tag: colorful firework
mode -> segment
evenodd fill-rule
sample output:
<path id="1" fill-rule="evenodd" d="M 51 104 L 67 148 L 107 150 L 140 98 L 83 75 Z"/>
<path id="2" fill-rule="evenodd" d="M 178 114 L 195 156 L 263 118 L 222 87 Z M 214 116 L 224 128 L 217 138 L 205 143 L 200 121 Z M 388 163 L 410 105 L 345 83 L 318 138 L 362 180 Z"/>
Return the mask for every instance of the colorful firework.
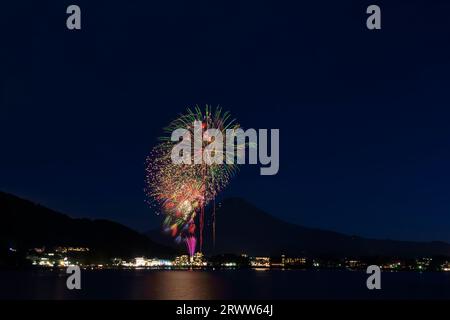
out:
<path id="1" fill-rule="evenodd" d="M 196 238 L 198 232 L 199 238 L 199 250 L 202 251 L 205 208 L 229 182 L 230 178 L 235 174 L 238 168 L 234 161 L 230 163 L 214 163 L 208 164 L 204 161 L 200 164 L 194 164 L 195 150 L 191 154 L 191 164 L 174 164 L 171 158 L 171 152 L 177 142 L 171 141 L 172 132 L 178 129 L 185 129 L 194 137 L 194 122 L 201 122 L 202 144 L 201 153 L 212 140 L 205 131 L 209 129 L 217 129 L 225 136 L 226 130 L 235 130 L 240 127 L 230 116 L 228 112 L 223 112 L 218 106 L 214 111 L 207 105 L 204 110 L 197 106 L 193 110 L 189 109 L 168 125 L 164 130 L 166 134 L 160 138 L 161 142 L 152 151 L 147 160 L 147 191 L 160 207 L 162 212 L 165 216 L 164 221 L 164 229 L 170 233 L 178 243 L 185 242 L 191 257 L 195 252 L 197 243 Z M 245 143 L 234 143 L 232 151 L 228 148 L 214 151 L 221 152 L 224 160 L 232 152 L 233 160 L 237 152 L 245 148 Z M 212 212 L 213 240 L 215 242 L 215 205 Z M 200 224 L 197 232 L 196 228 L 196 220 Z"/>

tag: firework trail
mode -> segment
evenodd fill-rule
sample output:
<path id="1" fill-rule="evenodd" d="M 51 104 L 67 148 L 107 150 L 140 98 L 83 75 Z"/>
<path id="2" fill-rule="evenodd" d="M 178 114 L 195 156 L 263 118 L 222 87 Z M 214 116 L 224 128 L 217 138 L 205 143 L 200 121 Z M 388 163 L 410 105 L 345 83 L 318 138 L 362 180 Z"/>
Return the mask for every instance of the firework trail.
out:
<path id="1" fill-rule="evenodd" d="M 224 112 L 218 107 L 213 110 L 208 105 L 203 109 L 197 106 L 193 110 L 189 109 L 174 120 L 164 129 L 165 135 L 160 138 L 161 143 L 155 146 L 147 159 L 147 193 L 160 208 L 165 217 L 163 223 L 165 231 L 170 233 L 178 243 L 184 242 L 191 257 L 195 252 L 197 243 L 196 232 L 199 236 L 199 250 L 202 251 L 203 243 L 203 232 L 205 217 L 205 208 L 229 182 L 230 178 L 236 173 L 237 167 L 236 163 L 217 163 L 207 164 L 205 160 L 200 164 L 194 164 L 195 150 L 191 154 L 191 164 L 174 164 L 171 158 L 171 153 L 174 146 L 179 141 L 171 142 L 171 133 L 177 129 L 186 129 L 194 137 L 195 122 L 201 122 L 202 138 L 202 152 L 212 140 L 205 131 L 209 129 L 218 129 L 225 138 L 227 129 L 237 130 L 240 126 L 230 118 L 229 112 Z M 236 143 L 231 151 L 229 149 L 215 150 L 215 152 L 221 152 L 224 160 L 227 156 L 227 152 L 232 152 L 233 159 L 237 152 L 245 147 L 245 143 Z M 213 231 L 213 240 L 215 243 L 215 207 L 212 215 Z M 196 220 L 199 225 L 199 231 L 196 230 Z M 199 156 L 205 156 L 204 152 Z"/>

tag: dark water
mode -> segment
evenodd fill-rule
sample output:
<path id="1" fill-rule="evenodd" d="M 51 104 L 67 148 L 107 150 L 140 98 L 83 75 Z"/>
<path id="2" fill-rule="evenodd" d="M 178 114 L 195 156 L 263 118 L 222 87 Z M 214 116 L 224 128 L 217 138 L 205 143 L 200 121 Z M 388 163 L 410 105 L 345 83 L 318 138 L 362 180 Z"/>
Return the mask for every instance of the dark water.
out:
<path id="1" fill-rule="evenodd" d="M 269 270 L 263 271 L 249 270 L 190 271 L 134 270 L 118 270 L 82 271 L 82 289 L 70 291 L 66 288 L 66 274 L 60 271 L 4 271 L 0 272 L 0 299 L 355 299 L 450 299 L 450 273 L 383 272 L 381 279 L 382 289 L 369 291 L 366 287 L 367 276 L 364 272 L 348 271 Z"/>

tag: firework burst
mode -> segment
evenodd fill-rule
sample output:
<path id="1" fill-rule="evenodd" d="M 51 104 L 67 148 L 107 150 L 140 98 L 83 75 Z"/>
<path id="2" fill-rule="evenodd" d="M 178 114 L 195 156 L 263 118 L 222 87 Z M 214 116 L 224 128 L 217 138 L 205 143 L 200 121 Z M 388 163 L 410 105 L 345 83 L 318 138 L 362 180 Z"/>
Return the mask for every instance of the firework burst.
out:
<path id="1" fill-rule="evenodd" d="M 193 109 L 189 109 L 174 120 L 164 129 L 165 135 L 160 138 L 160 143 L 155 147 L 147 159 L 147 193 L 161 209 L 164 216 L 164 229 L 172 235 L 178 243 L 185 242 L 190 256 L 194 254 L 197 242 L 196 237 L 198 232 L 199 238 L 199 250 L 202 251 L 205 208 L 210 202 L 215 200 L 216 195 L 227 186 L 232 176 L 237 172 L 238 168 L 234 161 L 208 164 L 205 160 L 200 164 L 195 164 L 193 159 L 197 156 L 204 157 L 203 150 L 212 140 L 205 131 L 209 129 L 215 129 L 220 131 L 225 138 L 227 130 L 236 130 L 240 127 L 228 112 L 222 112 L 220 107 L 213 109 L 207 105 L 203 109 L 197 106 Z M 174 164 L 171 158 L 172 149 L 178 142 L 171 141 L 172 132 L 178 129 L 185 129 L 194 137 L 195 122 L 201 123 L 202 141 L 201 155 L 196 155 L 195 150 L 191 154 L 191 164 Z M 221 158 L 225 159 L 230 156 L 234 159 L 237 152 L 245 148 L 245 143 L 235 143 L 232 150 L 228 148 L 214 151 L 223 153 Z M 213 238 L 215 240 L 215 205 L 212 212 Z M 197 232 L 196 221 L 200 225 Z"/>

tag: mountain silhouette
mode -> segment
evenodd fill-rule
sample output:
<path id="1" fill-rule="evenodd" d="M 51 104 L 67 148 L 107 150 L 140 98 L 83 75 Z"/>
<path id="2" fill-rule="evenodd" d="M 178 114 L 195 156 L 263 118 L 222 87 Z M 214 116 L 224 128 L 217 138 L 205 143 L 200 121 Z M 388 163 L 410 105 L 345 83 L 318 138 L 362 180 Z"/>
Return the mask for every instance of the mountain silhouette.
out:
<path id="1" fill-rule="evenodd" d="M 204 235 L 204 252 L 209 255 L 227 253 L 257 255 L 277 255 L 282 254 L 293 255 L 318 256 L 322 255 L 339 257 L 348 256 L 384 256 L 399 257 L 450 256 L 450 244 L 442 242 L 420 242 L 370 239 L 335 232 L 304 227 L 283 221 L 269 214 L 240 198 L 228 198 L 216 206 L 216 239 L 214 248 L 211 234 L 212 226 L 210 221 L 206 221 Z M 76 219 L 34 203 L 0 191 L 0 212 L 2 219 L 0 226 L 0 252 L 4 252 L 11 247 L 21 251 L 36 247 L 71 246 L 89 247 L 97 260 L 105 260 L 114 257 L 128 258 L 143 255 L 148 256 L 169 257 L 184 249 L 175 245 L 172 238 L 158 230 L 153 230 L 146 236 L 120 224 L 106 220 Z M 210 211 L 206 216 L 211 216 Z"/>
<path id="2" fill-rule="evenodd" d="M 105 260 L 115 257 L 135 257 L 140 255 L 164 257 L 176 253 L 173 249 L 153 242 L 148 237 L 120 224 L 106 220 L 75 219 L 37 204 L 0 191 L 0 213 L 1 217 L 0 230 L 0 251 L 3 252 L 11 247 L 22 252 L 34 247 L 74 246 L 89 247 L 97 260 Z"/>
<path id="3" fill-rule="evenodd" d="M 211 233 L 212 227 L 210 221 L 206 222 L 204 236 L 204 252 L 210 254 L 220 254 L 229 253 L 238 254 L 245 253 L 251 255 L 278 255 L 282 254 L 291 255 L 347 257 L 352 256 L 364 257 L 375 256 L 404 257 L 418 257 L 439 255 L 450 256 L 450 244 L 442 242 L 420 242 L 370 239 L 356 236 L 351 236 L 336 232 L 304 227 L 283 221 L 269 214 L 240 198 L 228 198 L 216 207 L 216 235 L 215 248 L 213 248 Z M 154 230 L 146 234 L 156 241 L 168 245 L 172 242 L 168 236 L 162 235 L 160 231 Z"/>

